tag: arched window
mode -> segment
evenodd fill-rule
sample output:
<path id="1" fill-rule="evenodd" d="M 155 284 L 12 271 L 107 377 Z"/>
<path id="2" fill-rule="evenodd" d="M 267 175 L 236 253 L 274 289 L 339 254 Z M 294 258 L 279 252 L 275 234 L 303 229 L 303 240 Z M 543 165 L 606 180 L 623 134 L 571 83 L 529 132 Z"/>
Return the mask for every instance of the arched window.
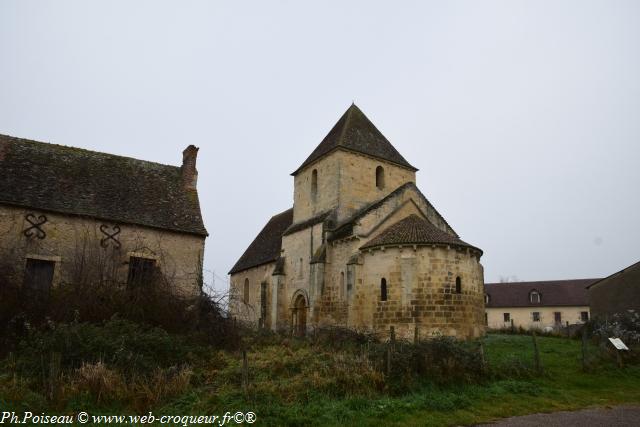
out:
<path id="1" fill-rule="evenodd" d="M 456 293 L 460 294 L 462 291 L 462 286 L 461 279 L 458 275 L 458 277 L 456 277 Z"/>
<path id="2" fill-rule="evenodd" d="M 385 185 L 385 182 L 384 169 L 381 165 L 376 168 L 376 187 L 379 189 L 384 189 Z"/>
<path id="3" fill-rule="evenodd" d="M 243 298 L 244 303 L 247 304 L 249 303 L 249 280 L 250 279 L 246 278 L 244 283 Z"/>
<path id="4" fill-rule="evenodd" d="M 485 304 L 489 304 L 490 300 L 490 296 L 489 294 L 485 294 Z"/>
<path id="5" fill-rule="evenodd" d="M 382 278 L 381 281 L 380 289 L 381 295 L 381 301 L 387 301 L 387 283 L 385 278 Z"/>
<path id="6" fill-rule="evenodd" d="M 312 172 L 311 181 L 311 197 L 314 202 L 316 201 L 317 195 L 317 188 L 318 184 L 317 182 L 318 178 L 318 174 L 316 169 L 315 168 Z"/>
<path id="7" fill-rule="evenodd" d="M 340 275 L 340 296 L 343 301 L 344 301 L 346 292 L 345 291 L 345 277 L 344 272 L 341 272 Z"/>
<path id="8" fill-rule="evenodd" d="M 538 291 L 534 290 L 532 291 L 531 291 L 529 295 L 530 303 L 541 303 L 541 295 Z"/>

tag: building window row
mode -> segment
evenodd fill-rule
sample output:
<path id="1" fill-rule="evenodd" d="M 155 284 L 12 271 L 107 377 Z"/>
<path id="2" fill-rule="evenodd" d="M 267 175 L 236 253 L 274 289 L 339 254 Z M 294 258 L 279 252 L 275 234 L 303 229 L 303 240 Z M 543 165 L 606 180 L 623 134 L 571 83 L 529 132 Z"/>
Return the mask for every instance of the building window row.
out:
<path id="1" fill-rule="evenodd" d="M 24 290 L 45 293 L 50 292 L 53 282 L 54 274 L 56 266 L 56 261 L 36 258 L 27 258 L 26 261 L 23 284 Z M 136 256 L 130 256 L 128 264 L 127 285 L 132 288 L 146 285 L 151 282 L 156 278 L 157 267 L 155 259 L 147 258 Z"/>
<path id="2" fill-rule="evenodd" d="M 381 278 L 380 287 L 380 301 L 387 301 L 388 299 L 388 290 L 387 281 L 385 277 Z M 460 277 L 456 278 L 455 292 L 458 294 L 462 293 L 462 282 Z"/>
<path id="3" fill-rule="evenodd" d="M 531 313 L 531 318 L 533 322 L 541 322 L 541 312 L 535 311 Z M 562 324 L 562 312 L 554 312 L 554 324 Z M 580 321 L 585 322 L 589 320 L 589 311 L 580 311 Z M 512 321 L 511 316 L 508 312 L 503 314 L 503 322 L 508 323 Z"/>

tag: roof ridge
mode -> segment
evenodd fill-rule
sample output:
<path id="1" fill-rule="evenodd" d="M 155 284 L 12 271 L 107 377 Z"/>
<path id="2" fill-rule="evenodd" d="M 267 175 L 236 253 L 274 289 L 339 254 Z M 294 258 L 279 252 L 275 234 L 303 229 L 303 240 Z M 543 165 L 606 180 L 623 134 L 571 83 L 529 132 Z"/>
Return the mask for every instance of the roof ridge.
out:
<path id="1" fill-rule="evenodd" d="M 411 165 L 398 151 L 393 145 L 354 102 L 343 114 L 306 159 L 291 175 L 295 176 L 303 169 L 309 166 L 318 160 L 328 155 L 337 149 L 343 149 L 365 154 L 413 171 L 419 170 Z"/>
<path id="2" fill-rule="evenodd" d="M 390 198 L 398 194 L 405 189 L 410 188 L 415 189 L 425 202 L 454 234 L 459 239 L 459 235 L 427 198 L 419 189 L 415 182 L 409 181 L 402 184 L 385 196 L 359 209 L 347 219 L 337 225 L 332 231 L 336 231 L 348 226 L 350 223 L 371 211 L 376 209 Z"/>
<path id="3" fill-rule="evenodd" d="M 588 281 L 598 281 L 603 279 L 597 278 L 584 278 L 582 279 L 559 279 L 543 280 L 527 281 L 505 282 L 499 282 L 485 283 L 485 285 L 514 285 L 535 284 L 549 283 L 556 282 L 554 283 L 561 282 L 565 282 Z"/>
<path id="4" fill-rule="evenodd" d="M 293 210 L 293 207 L 291 207 L 279 213 L 275 214 L 271 217 L 271 219 L 275 218 L 279 216 L 287 214 L 288 212 Z"/>
<path id="5" fill-rule="evenodd" d="M 94 155 L 99 155 L 114 158 L 131 160 L 148 164 L 152 164 L 165 167 L 180 169 L 180 166 L 139 159 L 134 157 L 128 156 L 97 151 L 75 146 L 67 145 L 46 141 L 41 141 L 25 138 L 4 134 L 0 134 L 0 138 L 8 138 L 20 142 L 34 144 L 46 144 L 47 146 L 73 150 L 91 154 Z"/>
<path id="6" fill-rule="evenodd" d="M 360 247 L 360 249 L 368 249 L 381 246 L 414 245 L 426 245 L 437 244 L 466 247 L 478 251 L 482 254 L 480 249 L 463 241 L 457 237 L 455 237 L 446 232 L 441 230 L 428 219 L 414 213 L 412 213 L 390 225 L 370 240 Z"/>
<path id="7" fill-rule="evenodd" d="M 611 278 L 619 274 L 621 274 L 627 270 L 634 267 L 639 264 L 640 264 L 640 260 L 626 267 L 607 276 L 597 280 L 597 281 L 589 285 L 588 287 L 590 287 L 600 283 L 607 279 Z"/>
<path id="8" fill-rule="evenodd" d="M 285 230 L 291 223 L 293 219 L 293 208 L 289 208 L 283 212 L 273 215 L 260 230 L 231 269 L 228 274 L 234 274 L 245 270 L 276 261 L 280 256 L 282 240 L 282 235 Z"/>
<path id="9" fill-rule="evenodd" d="M 351 103 L 353 104 L 348 108 L 346 117 L 344 122 L 339 136 L 337 140 L 336 149 L 339 147 L 343 148 L 343 143 L 344 137 L 352 116 L 353 109 L 356 108 L 355 103 Z"/>

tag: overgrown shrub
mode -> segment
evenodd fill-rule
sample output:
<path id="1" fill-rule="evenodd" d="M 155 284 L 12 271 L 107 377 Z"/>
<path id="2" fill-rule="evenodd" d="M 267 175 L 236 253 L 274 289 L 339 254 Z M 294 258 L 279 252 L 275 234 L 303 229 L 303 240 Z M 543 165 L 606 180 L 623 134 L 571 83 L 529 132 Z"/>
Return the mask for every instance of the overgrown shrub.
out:
<path id="1" fill-rule="evenodd" d="M 616 337 L 621 339 L 629 345 L 640 345 L 640 311 L 630 310 L 622 313 L 617 313 L 607 319 L 598 319 L 592 322 L 592 330 L 594 335 L 605 341 L 609 337 Z"/>
<path id="2" fill-rule="evenodd" d="M 50 322 L 47 328 L 30 329 L 8 358 L 4 359 L 0 365 L 1 372 L 9 373 L 12 379 L 7 381 L 0 377 L 0 386 L 6 389 L 1 395 L 17 404 L 33 396 L 38 396 L 49 405 L 83 396 L 95 403 L 116 401 L 123 402 L 137 410 L 145 410 L 166 398 L 182 393 L 190 386 L 193 374 L 191 366 L 201 364 L 208 358 L 211 347 L 195 343 L 186 336 L 171 334 L 160 328 L 140 324 L 115 317 L 100 325 L 85 322 L 57 323 Z"/>
<path id="3" fill-rule="evenodd" d="M 233 321 L 217 299 L 210 293 L 202 292 L 196 296 L 187 296 L 167 278 L 157 273 L 148 282 L 132 288 L 112 280 L 98 280 L 93 276 L 71 275 L 79 281 L 70 283 L 62 283 L 45 294 L 26 293 L 8 269 L 0 267 L 0 357 L 15 349 L 16 345 L 33 329 L 50 328 L 54 324 L 89 323 L 99 325 L 114 316 L 134 322 L 162 328 L 169 332 L 189 335 L 194 339 L 223 348 L 234 348 L 240 342 L 239 333 Z"/>
<path id="4" fill-rule="evenodd" d="M 629 347 L 631 351 L 625 351 L 620 354 L 626 363 L 631 363 L 636 364 L 640 363 L 640 312 L 635 310 L 628 310 L 628 311 L 616 314 L 606 319 L 597 319 L 591 322 L 589 326 L 591 332 L 593 336 L 600 344 L 602 357 L 612 359 L 618 357 L 615 355 L 616 351 L 607 338 L 619 338 Z"/>
<path id="5" fill-rule="evenodd" d="M 60 355 L 60 370 L 80 369 L 84 364 L 104 363 L 108 366 L 116 369 L 129 377 L 143 373 L 149 373 L 159 367 L 164 368 L 189 362 L 201 348 L 193 345 L 184 337 L 170 334 L 163 329 L 140 324 L 115 317 L 100 325 L 85 322 L 51 323 L 48 328 L 32 330 L 19 344 L 16 351 L 16 365 L 19 375 L 29 378 L 40 378 L 48 372 L 42 373 L 44 364 L 46 372 L 52 355 Z"/>
<path id="6" fill-rule="evenodd" d="M 485 372 L 477 345 L 472 342 L 465 342 L 449 337 L 437 337 L 416 342 L 399 341 L 395 343 L 375 343 L 370 345 L 370 357 L 377 362 L 377 368 L 387 375 L 387 384 L 392 391 L 398 392 L 405 391 L 420 382 L 431 382 L 439 385 L 478 382 L 483 378 Z"/>

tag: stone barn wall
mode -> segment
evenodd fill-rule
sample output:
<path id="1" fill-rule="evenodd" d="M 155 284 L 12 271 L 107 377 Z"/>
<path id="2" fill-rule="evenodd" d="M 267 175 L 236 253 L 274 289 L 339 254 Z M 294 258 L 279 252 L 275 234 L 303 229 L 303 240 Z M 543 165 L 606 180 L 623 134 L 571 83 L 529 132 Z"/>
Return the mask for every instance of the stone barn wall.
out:
<path id="1" fill-rule="evenodd" d="M 198 295 L 202 285 L 202 265 L 205 237 L 192 234 L 187 234 L 78 216 L 65 215 L 43 211 L 4 205 L 0 205 L 0 260 L 13 266 L 17 282 L 22 284 L 27 258 L 55 261 L 53 286 L 72 281 L 81 268 L 88 268 L 87 264 L 101 263 L 104 269 L 108 267 L 114 280 L 123 284 L 127 282 L 130 256 L 154 259 L 156 265 L 167 279 L 186 295 Z M 121 230 L 114 236 L 120 246 L 114 240 L 107 238 L 107 234 L 114 235 L 116 224 Z M 38 228 L 32 226 L 27 217 L 36 225 L 46 219 Z M 31 226 L 30 237 L 24 234 Z"/>

